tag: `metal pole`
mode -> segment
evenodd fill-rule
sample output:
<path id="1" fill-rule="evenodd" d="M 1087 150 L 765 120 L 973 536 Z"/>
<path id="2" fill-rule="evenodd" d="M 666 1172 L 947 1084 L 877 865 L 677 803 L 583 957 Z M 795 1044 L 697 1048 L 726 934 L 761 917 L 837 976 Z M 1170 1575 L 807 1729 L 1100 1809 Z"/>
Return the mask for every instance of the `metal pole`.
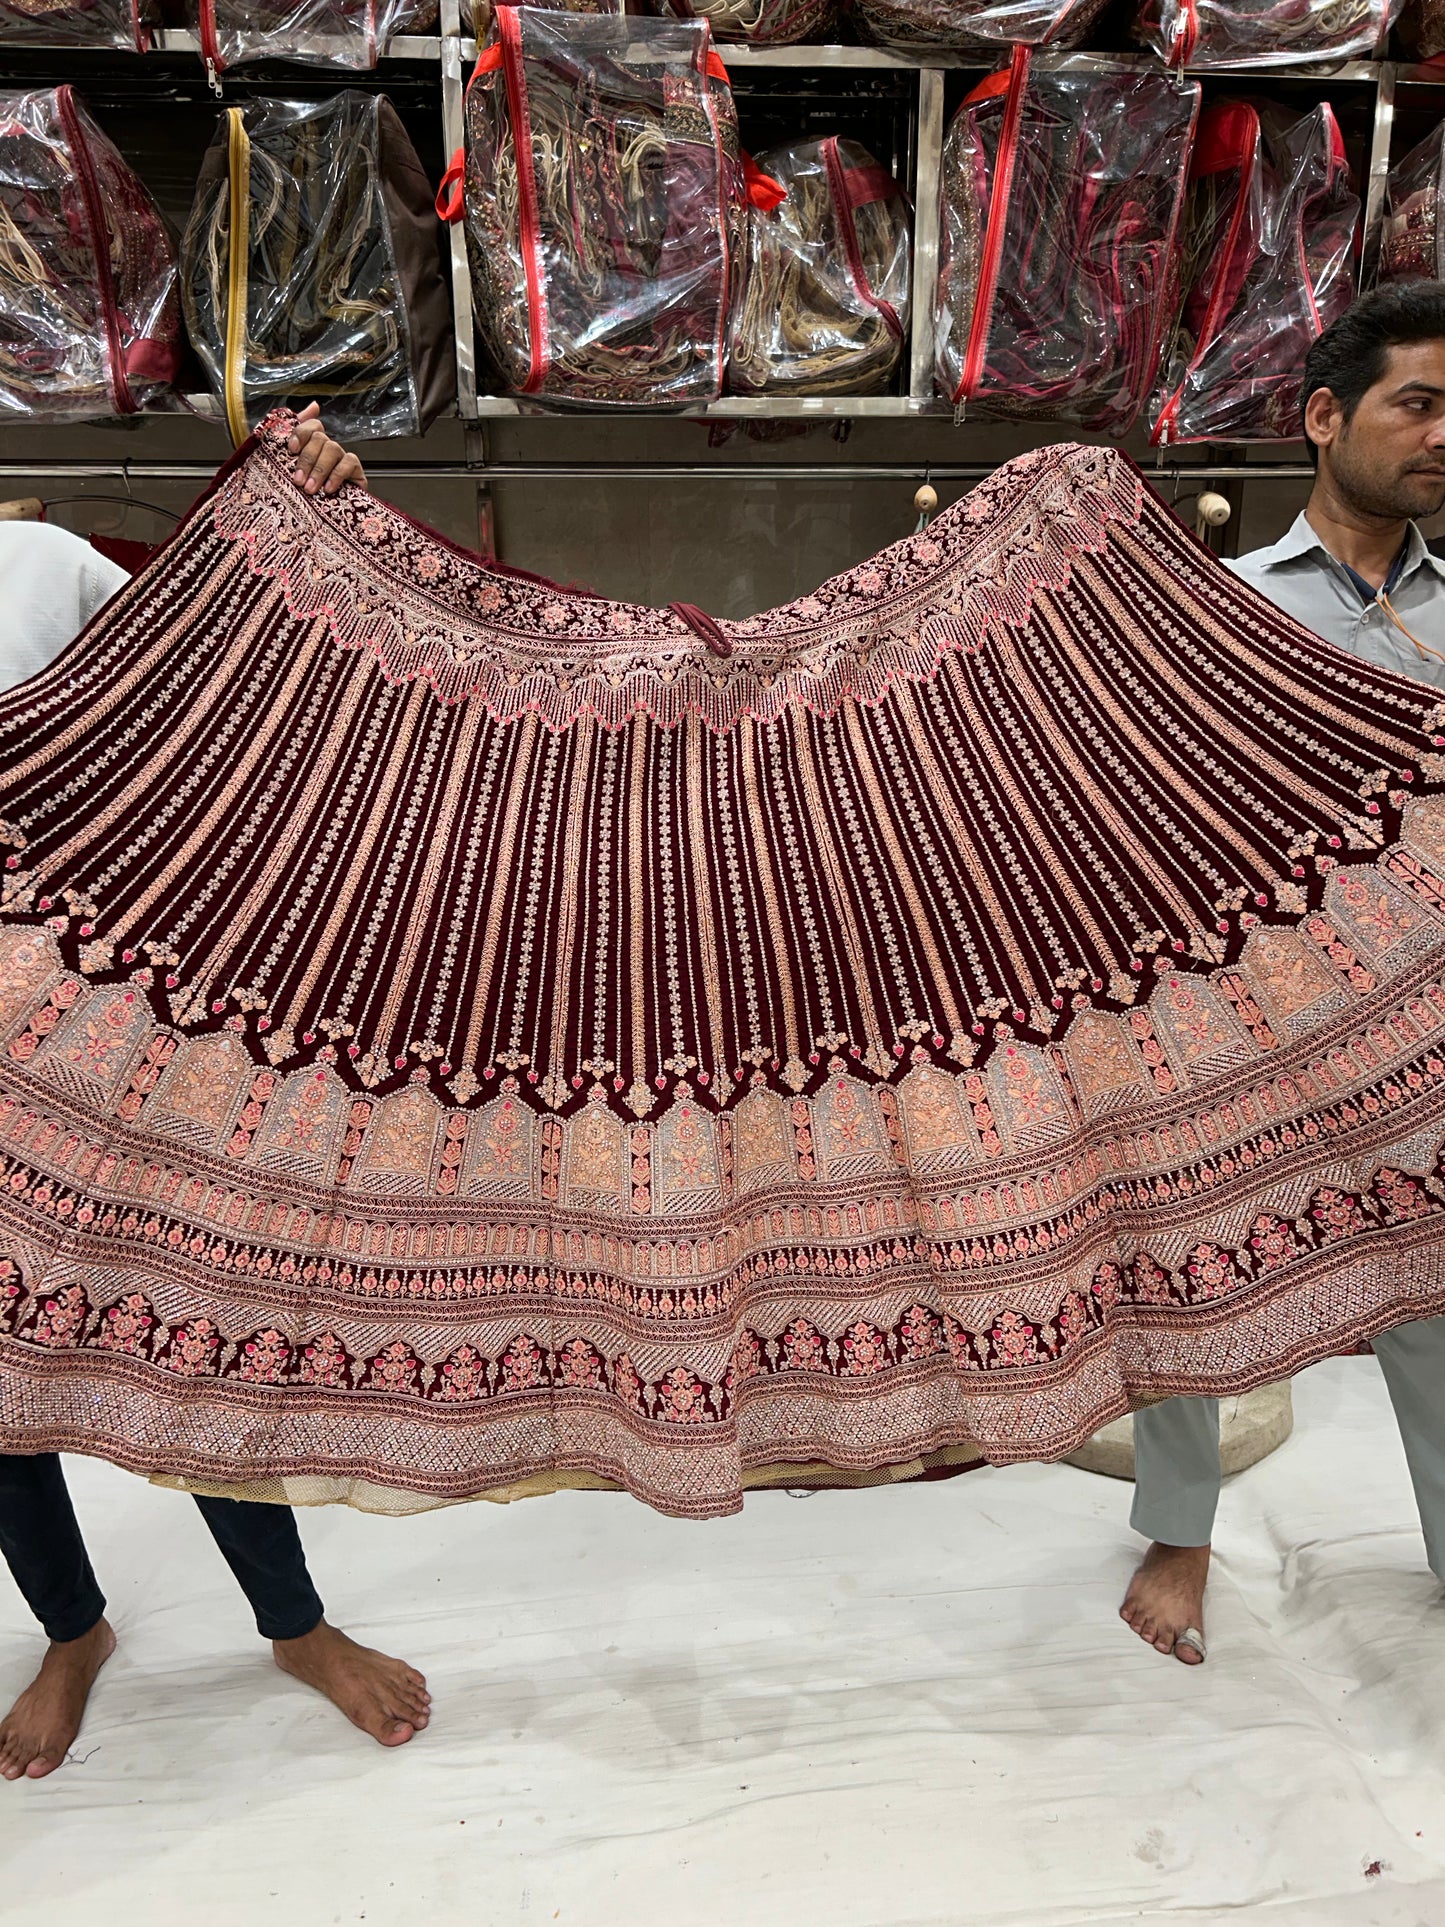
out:
<path id="1" fill-rule="evenodd" d="M 838 460 L 830 463 L 628 462 L 569 463 L 506 461 L 487 463 L 484 470 L 460 461 L 368 462 L 367 473 L 374 482 L 454 478 L 476 481 L 480 472 L 486 480 L 549 481 L 703 479 L 772 482 L 930 479 L 935 482 L 973 482 L 991 475 L 1003 462 L 943 463 L 922 460 L 867 464 Z M 0 460 L 0 480 L 67 481 L 112 478 L 203 482 L 213 477 L 217 464 L 203 461 L 24 461 Z M 1201 480 L 1267 482 L 1312 479 L 1314 471 L 1308 464 L 1219 464 L 1208 462 L 1174 463 L 1147 469 L 1149 482 Z"/>
<path id="2" fill-rule="evenodd" d="M 450 263 L 452 279 L 459 412 L 465 421 L 475 418 L 477 395 L 472 288 L 464 219 L 449 226 Z M 460 10 L 459 0 L 440 0 L 442 126 L 445 150 L 444 165 L 449 163 L 452 155 L 464 148 L 465 129 Z"/>
<path id="3" fill-rule="evenodd" d="M 1391 148 L 1397 69 L 1395 63 L 1380 64 L 1378 72 L 1363 227 L 1360 286 L 1363 292 L 1373 287 L 1377 277 L 1382 237 Z"/>
<path id="4" fill-rule="evenodd" d="M 918 76 L 913 276 L 911 299 L 911 336 L 910 395 L 920 400 L 932 399 L 934 389 L 934 338 L 933 315 L 939 256 L 941 163 L 944 134 L 944 74 L 937 70 L 921 69 Z"/>

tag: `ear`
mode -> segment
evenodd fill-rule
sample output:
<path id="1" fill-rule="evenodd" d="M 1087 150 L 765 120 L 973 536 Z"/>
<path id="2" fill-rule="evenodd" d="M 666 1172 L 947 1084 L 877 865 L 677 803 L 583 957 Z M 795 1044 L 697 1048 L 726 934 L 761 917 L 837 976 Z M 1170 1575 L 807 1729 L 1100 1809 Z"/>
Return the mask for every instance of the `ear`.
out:
<path id="1" fill-rule="evenodd" d="M 1344 416 L 1342 405 L 1330 389 L 1321 386 L 1312 391 L 1304 409 L 1303 420 L 1308 439 L 1320 448 L 1327 448 L 1337 440 L 1343 426 Z"/>

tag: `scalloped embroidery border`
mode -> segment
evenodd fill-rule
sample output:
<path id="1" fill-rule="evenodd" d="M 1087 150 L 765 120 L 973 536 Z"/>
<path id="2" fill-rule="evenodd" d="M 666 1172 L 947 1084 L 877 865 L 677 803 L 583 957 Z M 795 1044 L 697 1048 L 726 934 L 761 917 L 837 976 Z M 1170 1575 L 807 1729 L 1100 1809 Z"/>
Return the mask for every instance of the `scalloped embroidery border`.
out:
<path id="1" fill-rule="evenodd" d="M 585 714 L 616 730 L 641 715 L 668 729 L 693 713 L 718 734 L 747 719 L 770 725 L 795 706 L 828 716 L 848 699 L 876 707 L 895 683 L 931 681 L 946 656 L 979 647 L 996 624 L 1019 630 L 1029 621 L 1037 593 L 1066 590 L 1077 556 L 1103 552 L 1113 526 L 1138 524 L 1146 502 L 1143 478 L 1115 452 L 1062 443 L 1008 462 L 922 533 L 904 539 L 790 603 L 741 621 L 720 621 L 737 652 L 731 659 L 713 657 L 671 611 L 578 595 L 491 573 L 439 537 L 429 552 L 425 528 L 372 497 L 364 510 L 296 495 L 297 516 L 277 486 L 292 487 L 274 452 L 290 422 L 268 417 L 254 454 L 217 493 L 211 515 L 218 536 L 246 547 L 251 572 L 278 583 L 291 616 L 305 622 L 324 616 L 336 646 L 371 653 L 390 682 L 425 680 L 444 704 L 479 698 L 501 723 L 533 714 L 550 729 L 563 730 Z M 431 579 L 442 582 L 449 567 L 484 579 L 530 626 L 445 607 L 387 557 L 406 549 L 451 559 Z M 364 572 L 382 588 L 417 597 L 426 632 L 395 608 L 380 615 L 355 587 Z M 318 537 L 346 550 L 329 570 L 308 556 Z M 1033 523 L 1034 543 L 1018 556 L 1018 536 Z"/>

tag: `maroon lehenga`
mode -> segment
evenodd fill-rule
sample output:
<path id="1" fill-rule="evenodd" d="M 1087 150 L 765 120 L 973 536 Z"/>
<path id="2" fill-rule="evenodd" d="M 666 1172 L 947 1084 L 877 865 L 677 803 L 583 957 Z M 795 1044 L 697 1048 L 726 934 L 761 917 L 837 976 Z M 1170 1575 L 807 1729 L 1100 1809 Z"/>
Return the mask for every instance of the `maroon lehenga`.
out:
<path id="1" fill-rule="evenodd" d="M 1066 1453 L 1103 1421 L 1151 1397 L 1241 1390 L 1445 1305 L 1445 718 L 1434 693 L 1319 643 L 1213 562 L 1115 451 L 1058 446 L 1016 460 L 931 527 L 783 608 L 736 623 L 590 598 L 493 571 L 358 489 L 321 502 L 288 480 L 282 418 L 264 426 L 166 548 L 50 670 L 0 701 L 0 1444 L 78 1450 L 197 1486 L 394 1506 L 602 1482 L 680 1515 L 728 1512 L 751 1482 L 861 1479 Z"/>

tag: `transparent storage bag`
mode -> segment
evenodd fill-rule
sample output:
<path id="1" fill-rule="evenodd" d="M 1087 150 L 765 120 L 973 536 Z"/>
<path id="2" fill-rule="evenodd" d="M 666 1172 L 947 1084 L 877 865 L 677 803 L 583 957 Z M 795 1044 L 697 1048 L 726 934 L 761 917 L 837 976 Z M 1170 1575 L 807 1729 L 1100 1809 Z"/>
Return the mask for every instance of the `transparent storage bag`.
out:
<path id="1" fill-rule="evenodd" d="M 178 377 L 182 351 L 175 257 L 163 218 L 144 185 L 66 85 L 51 90 L 0 93 L 0 416 L 58 421 L 133 414 L 160 401 Z"/>
<path id="2" fill-rule="evenodd" d="M 393 37 L 423 31 L 436 20 L 434 0 L 190 0 L 192 17 L 203 60 L 213 74 L 249 61 L 280 58 L 304 64 L 356 70 L 372 69 Z"/>
<path id="3" fill-rule="evenodd" d="M 1188 67 L 1208 71 L 1266 67 L 1282 69 L 1370 56 L 1382 45 L 1400 9 L 1400 0 L 1228 0 L 1143 0 L 1138 19 L 1138 39 L 1172 68 Z"/>
<path id="4" fill-rule="evenodd" d="M 999 49 L 1019 44 L 1063 50 L 1082 46 L 1109 0 L 855 0 L 858 15 L 870 38 L 900 51 L 915 53 Z"/>
<path id="5" fill-rule="evenodd" d="M 748 269 L 733 323 L 728 380 L 732 393 L 865 394 L 884 388 L 899 362 L 908 330 L 910 231 L 907 201 L 900 186 L 862 145 L 845 138 L 832 137 L 783 145 L 758 156 L 756 165 L 785 192 L 774 207 L 754 205 L 750 212 Z"/>
<path id="6" fill-rule="evenodd" d="M 360 439 L 419 434 L 456 392 L 453 337 L 430 185 L 395 111 L 384 97 L 348 90 L 321 101 L 259 100 L 228 110 L 205 158 L 182 248 L 186 326 L 237 442 L 273 407 L 319 401 L 333 434 Z"/>
<path id="7" fill-rule="evenodd" d="M 1436 60 L 1445 50 L 1445 0 L 1406 0 L 1397 19 L 1397 38 L 1403 50 L 1416 61 Z"/>
<path id="8" fill-rule="evenodd" d="M 839 0 L 657 0 L 650 10 L 667 17 L 706 19 L 716 41 L 771 46 L 832 39 L 839 16 Z"/>
<path id="9" fill-rule="evenodd" d="M 1174 261 L 1189 155 L 1201 94 L 1197 83 L 1156 72 L 1084 74 L 1034 70 L 1028 49 L 1019 48 L 1008 71 L 991 77 L 964 101 L 948 132 L 943 157 L 941 247 L 935 318 L 936 380 L 945 397 L 996 416 L 1068 421 L 1116 435 L 1128 432 L 1155 384 L 1165 316 L 1171 312 Z"/>
<path id="10" fill-rule="evenodd" d="M 1155 444 L 1183 441 L 1270 441 L 1300 436 L 1299 396 L 1305 355 L 1312 341 L 1348 307 L 1354 295 L 1353 259 L 1359 212 L 1338 121 L 1328 103 L 1291 122 L 1283 112 L 1227 100 L 1204 112 L 1194 150 L 1182 248 L 1182 304 L 1150 435 Z"/>
<path id="11" fill-rule="evenodd" d="M 730 293 L 745 261 L 746 193 L 731 89 L 705 22 L 582 16 L 501 6 L 466 92 L 466 150 L 452 159 L 437 206 L 447 220 L 465 216 L 479 330 L 505 389 L 554 404 L 652 408 L 707 403 L 722 392 Z"/>
<path id="12" fill-rule="evenodd" d="M 139 52 L 149 51 L 153 44 L 153 30 L 160 22 L 155 0 L 0 0 L 0 48 L 31 44 L 85 48 L 108 48 Z"/>
<path id="13" fill-rule="evenodd" d="M 1445 279 L 1445 223 L 1442 219 L 1442 197 L 1445 193 L 1445 124 L 1413 149 L 1389 172 L 1379 266 L 1380 281 L 1427 280 Z"/>

